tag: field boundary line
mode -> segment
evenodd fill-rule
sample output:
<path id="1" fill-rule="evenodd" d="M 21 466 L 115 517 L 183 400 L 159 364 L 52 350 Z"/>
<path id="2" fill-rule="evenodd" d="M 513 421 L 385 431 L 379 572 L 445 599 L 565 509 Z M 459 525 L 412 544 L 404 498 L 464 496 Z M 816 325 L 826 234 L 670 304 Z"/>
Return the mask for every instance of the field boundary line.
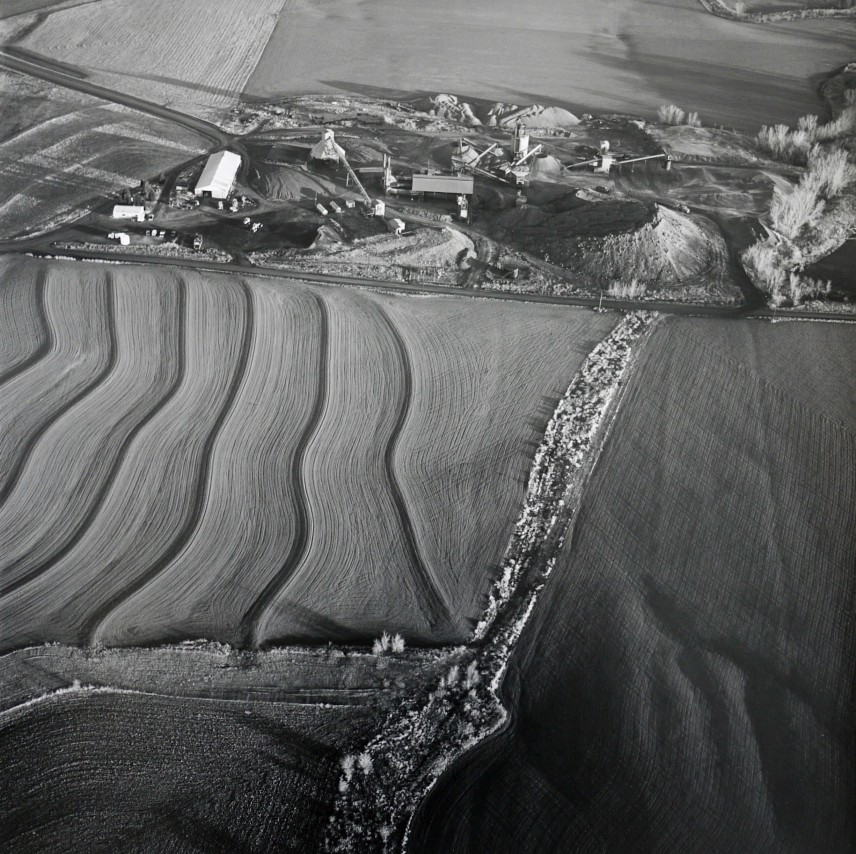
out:
<path id="1" fill-rule="evenodd" d="M 769 320 L 776 319 L 830 321 L 856 324 L 856 312 L 851 316 L 830 312 L 795 310 L 777 311 L 764 307 L 698 304 L 690 302 L 638 301 L 578 296 L 559 296 L 522 292 L 510 292 L 481 288 L 468 288 L 425 282 L 416 285 L 400 282 L 308 273 L 278 268 L 167 257 L 122 254 L 117 252 L 85 253 L 70 249 L 45 250 L 32 247 L 33 240 L 28 239 L 17 247 L 9 247 L 14 241 L 0 241 L 0 254 L 21 254 L 47 260 L 65 260 L 92 263 L 169 266 L 218 273 L 284 280 L 317 286 L 342 287 L 384 293 L 391 292 L 424 297 L 449 296 L 472 299 L 489 299 L 528 303 L 573 306 L 629 312 L 633 311 L 654 312 L 701 318 L 734 319 L 751 318 Z"/>
<path id="2" fill-rule="evenodd" d="M 362 703 L 346 703 L 332 704 L 328 701 L 273 700 L 258 698 L 236 698 L 216 697 L 193 694 L 175 694 L 114 686 L 89 684 L 83 685 L 76 680 L 73 684 L 37 695 L 7 708 L 0 709 L 0 720 L 26 715 L 33 707 L 49 703 L 65 696 L 112 695 L 127 695 L 159 698 L 171 700 L 189 700 L 195 702 L 204 702 L 248 705 L 291 706 L 300 708 L 313 707 L 325 708 L 334 705 L 346 708 L 367 705 Z M 376 689 L 367 689 L 374 698 L 378 695 Z M 361 689 L 357 689 L 352 693 L 356 693 Z"/>

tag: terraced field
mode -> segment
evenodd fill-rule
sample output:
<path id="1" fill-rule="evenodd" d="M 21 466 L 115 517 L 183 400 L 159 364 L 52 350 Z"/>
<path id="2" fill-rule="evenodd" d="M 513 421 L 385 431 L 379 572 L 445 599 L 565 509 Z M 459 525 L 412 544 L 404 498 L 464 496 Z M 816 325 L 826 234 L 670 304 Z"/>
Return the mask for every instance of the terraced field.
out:
<path id="1" fill-rule="evenodd" d="M 643 351 L 617 419 L 584 497 L 575 528 L 511 659 L 504 691 L 512 712 L 510 729 L 483 744 L 449 771 L 421 808 L 408 851 L 441 851 L 850 851 L 856 834 L 856 733 L 854 729 L 856 539 L 852 510 L 856 501 L 856 331 L 849 325 L 672 320 L 658 328 Z"/>
<path id="2" fill-rule="evenodd" d="M 250 646 L 285 640 L 368 639 L 388 628 L 417 643 L 462 639 L 476 618 L 523 495 L 532 449 L 571 375 L 615 319 L 558 307 L 398 297 L 229 277 L 152 273 L 140 268 L 24 260 L 5 263 L 1 299 L 17 313 L 10 327 L 7 378 L 0 388 L 2 472 L 0 490 L 0 649 L 52 640 L 125 645 L 204 637 Z"/>

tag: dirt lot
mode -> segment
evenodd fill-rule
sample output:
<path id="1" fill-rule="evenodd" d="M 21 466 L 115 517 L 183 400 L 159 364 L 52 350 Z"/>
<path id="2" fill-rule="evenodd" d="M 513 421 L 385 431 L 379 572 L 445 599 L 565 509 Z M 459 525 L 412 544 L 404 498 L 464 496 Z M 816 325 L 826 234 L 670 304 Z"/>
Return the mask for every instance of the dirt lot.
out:
<path id="1" fill-rule="evenodd" d="M 477 615 L 523 494 L 530 452 L 556 400 L 586 354 L 616 321 L 577 309 L 383 296 L 353 291 L 101 265 L 22 261 L 8 269 L 9 284 L 26 276 L 38 295 L 39 331 L 35 345 L 21 339 L 33 325 L 33 308 L 18 290 L 11 301 L 22 304 L 21 333 L 3 386 L 4 454 L 0 520 L 4 573 L 0 620 L 5 648 L 46 640 L 124 645 L 203 637 L 241 644 L 291 640 L 369 640 L 387 628 L 417 643 L 464 639 Z"/>
<path id="2" fill-rule="evenodd" d="M 851 368 L 856 354 L 856 337 L 850 325 L 671 320 L 657 331 L 646 348 L 584 499 L 574 531 L 511 660 L 504 695 L 512 708 L 510 728 L 456 765 L 423 804 L 409 851 L 632 850 L 845 852 L 853 847 L 855 803 L 853 672 L 856 656 L 853 607 L 856 547 L 851 513 L 856 495 L 856 389 Z"/>

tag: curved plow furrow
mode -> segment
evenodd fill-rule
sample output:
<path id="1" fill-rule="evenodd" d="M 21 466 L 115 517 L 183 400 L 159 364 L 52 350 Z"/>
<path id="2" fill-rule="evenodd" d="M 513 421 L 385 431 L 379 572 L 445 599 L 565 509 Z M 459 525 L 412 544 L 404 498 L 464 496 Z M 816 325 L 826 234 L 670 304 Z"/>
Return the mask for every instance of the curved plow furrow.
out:
<path id="1" fill-rule="evenodd" d="M 522 312 L 503 304 L 464 304 L 455 300 L 421 300 L 385 299 L 383 305 L 411 353 L 413 374 L 412 411 L 402 431 L 397 450 L 397 477 L 419 540 L 421 554 L 446 602 L 454 603 L 455 629 L 464 637 L 482 607 L 484 591 L 501 560 L 523 499 L 532 456 L 558 399 L 590 351 L 615 325 L 615 317 L 530 305 Z"/>
<path id="2" fill-rule="evenodd" d="M 259 626 L 265 613 L 304 558 L 308 547 L 310 521 L 306 486 L 304 476 L 304 467 L 307 448 L 318 430 L 327 400 L 329 337 L 329 317 L 326 304 L 321 297 L 313 295 L 319 316 L 318 347 L 318 379 L 314 402 L 298 442 L 296 452 L 292 458 L 290 477 L 295 490 L 294 510 L 296 531 L 291 547 L 277 572 L 267 583 L 242 619 L 239 634 L 244 647 L 257 647 L 259 643 Z"/>
<path id="3" fill-rule="evenodd" d="M 104 506 L 104 502 L 134 439 L 175 395 L 183 380 L 183 363 L 181 357 L 185 333 L 185 289 L 180 279 L 176 288 L 164 288 L 154 278 L 146 288 L 120 287 L 117 292 L 118 365 L 111 377 L 69 414 L 58 429 L 45 436 L 32 465 L 0 514 L 1 596 L 7 595 L 42 574 L 72 551 Z M 37 505 L 43 509 L 38 518 L 33 520 L 30 508 Z"/>
<path id="4" fill-rule="evenodd" d="M 32 271 L 18 269 L 4 260 L 0 265 L 0 274 L 3 280 L 0 284 L 0 317 L 2 321 L 2 333 L 0 337 L 0 387 L 21 373 L 29 369 L 49 353 L 53 345 L 53 340 L 45 309 L 45 291 L 47 276 L 47 266 L 39 266 L 35 271 L 35 285 L 32 284 Z"/>
<path id="5" fill-rule="evenodd" d="M 390 492 L 392 496 L 407 549 L 410 564 L 422 602 L 426 607 L 433 629 L 439 622 L 448 622 L 450 618 L 449 610 L 431 572 L 425 564 L 421 555 L 405 499 L 399 484 L 396 472 L 396 453 L 401 435 L 410 414 L 413 391 L 413 374 L 409 354 L 403 337 L 382 307 L 378 306 L 379 313 L 394 344 L 404 380 L 396 420 L 384 450 L 384 468 Z"/>
<path id="6" fill-rule="evenodd" d="M 56 344 L 51 355 L 41 360 L 29 370 L 19 374 L 5 386 L 0 394 L 0 436 L 4 437 L 0 450 L 0 505 L 5 502 L 16 485 L 38 442 L 48 429 L 104 380 L 116 366 L 116 352 L 113 284 L 109 273 L 105 277 L 101 329 L 94 325 L 90 312 L 97 317 L 99 313 L 93 305 L 83 309 L 68 304 L 66 286 L 49 288 L 51 298 L 57 297 L 56 313 L 50 319 L 58 327 L 63 324 L 64 328 L 55 330 L 53 334 Z M 84 296 L 81 302 L 90 303 L 94 296 L 88 282 L 76 282 L 77 297 Z M 102 335 L 108 340 L 99 340 Z"/>
<path id="7" fill-rule="evenodd" d="M 244 326 L 238 361 L 228 388 L 225 399 L 210 430 L 206 436 L 201 455 L 201 463 L 192 491 L 194 497 L 191 512 L 169 547 L 156 562 L 152 564 L 132 582 L 118 590 L 89 615 L 80 632 L 81 641 L 92 645 L 96 640 L 99 627 L 119 604 L 141 589 L 162 571 L 176 556 L 189 540 L 197 526 L 202 515 L 210 474 L 212 449 L 222 427 L 231 410 L 246 373 L 253 337 L 254 309 L 252 292 L 246 284 L 242 283 L 244 299 Z"/>
<path id="8" fill-rule="evenodd" d="M 185 276 L 187 313 L 185 346 L 181 356 L 183 379 L 177 392 L 140 431 L 129 447 L 97 514 L 74 547 L 40 576 L 0 600 L 0 624 L 4 646 L 57 638 L 76 643 L 84 626 L 93 630 L 104 610 L 132 590 L 140 577 L 159 562 L 187 527 L 203 497 L 205 464 L 221 415 L 235 391 L 235 372 L 242 349 L 246 351 L 245 290 L 228 280 L 218 281 L 215 288 L 195 273 Z M 132 288 L 142 272 L 129 267 L 126 287 Z"/>
<path id="9" fill-rule="evenodd" d="M 203 514 L 188 544 L 156 578 L 112 612 L 98 632 L 102 643 L 129 642 L 129 626 L 138 626 L 132 641 L 145 644 L 199 637 L 215 637 L 244 644 L 254 628 L 254 619 L 246 618 L 251 609 L 260 612 L 302 555 L 308 540 L 308 517 L 300 474 L 306 445 L 323 408 L 327 337 L 326 307 L 314 293 L 295 288 L 284 289 L 268 282 L 253 283 L 256 308 L 251 356 L 243 385 L 213 450 L 210 479 Z"/>
<path id="10" fill-rule="evenodd" d="M 309 539 L 303 558 L 260 615 L 254 641 L 265 645 L 307 636 L 302 613 L 320 613 L 342 629 L 343 638 L 358 639 L 407 625 L 409 636 L 431 637 L 434 614 L 425 614 L 425 604 L 417 586 L 386 473 L 385 452 L 399 416 L 407 378 L 377 306 L 363 294 L 344 291 L 324 292 L 329 314 L 329 350 L 326 401 L 319 424 L 306 448 L 302 475 L 306 491 Z"/>

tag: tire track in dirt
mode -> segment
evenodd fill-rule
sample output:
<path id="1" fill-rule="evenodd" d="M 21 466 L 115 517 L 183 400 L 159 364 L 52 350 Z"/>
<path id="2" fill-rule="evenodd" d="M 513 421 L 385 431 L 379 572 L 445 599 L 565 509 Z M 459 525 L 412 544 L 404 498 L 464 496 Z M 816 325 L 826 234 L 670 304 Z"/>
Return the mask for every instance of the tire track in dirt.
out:
<path id="1" fill-rule="evenodd" d="M 271 578 L 241 620 L 239 634 L 243 647 L 258 648 L 260 631 L 264 616 L 303 560 L 309 545 L 310 516 L 308 510 L 308 498 L 304 474 L 304 466 L 307 450 L 318 430 L 327 402 L 329 347 L 329 310 L 322 296 L 314 295 L 319 314 L 319 376 L 314 403 L 299 439 L 290 469 L 291 479 L 295 489 L 295 535 L 288 553 L 276 574 Z"/>
<path id="2" fill-rule="evenodd" d="M 397 512 L 413 574 L 423 607 L 427 607 L 429 622 L 433 629 L 442 620 L 447 622 L 451 620 L 449 609 L 420 553 L 405 499 L 399 484 L 395 464 L 395 458 L 401 434 L 410 414 L 413 392 L 413 374 L 409 353 L 403 337 L 382 306 L 377 304 L 378 315 L 388 330 L 396 350 L 403 377 L 403 390 L 396 419 L 384 452 L 384 466 L 391 496 Z"/>
<path id="3" fill-rule="evenodd" d="M 114 462 L 97 492 L 92 505 L 77 529 L 60 549 L 52 554 L 45 562 L 33 568 L 24 575 L 0 587 L 0 598 L 6 596 L 45 573 L 72 551 L 83 538 L 102 509 L 107 495 L 112 487 L 132 444 L 142 430 L 173 398 L 184 380 L 186 371 L 185 343 L 186 329 L 186 286 L 184 280 L 179 277 L 178 282 L 177 326 L 176 347 L 178 365 L 174 379 L 159 401 L 154 405 L 130 431 L 116 453 Z M 23 555 L 18 561 L 10 565 L 3 570 L 5 574 L 13 574 L 15 570 L 27 558 Z"/>
<path id="4" fill-rule="evenodd" d="M 93 380 L 66 401 L 46 419 L 30 437 L 24 446 L 17 460 L 12 466 L 4 484 L 0 489 L 0 505 L 4 504 L 16 486 L 26 465 L 30 459 L 37 443 L 50 427 L 106 379 L 116 366 L 118 355 L 116 332 L 114 297 L 114 284 L 111 272 L 106 272 L 104 312 L 109 341 L 109 355 L 105 366 Z"/>
<path id="5" fill-rule="evenodd" d="M 189 516 L 170 545 L 162 555 L 138 577 L 111 596 L 93 612 L 80 628 L 78 639 L 79 644 L 92 646 L 96 643 L 98 630 L 108 617 L 121 603 L 135 594 L 154 579 L 180 552 L 191 538 L 202 516 L 209 483 L 213 448 L 227 417 L 231 411 L 246 374 L 254 337 L 254 304 L 252 290 L 243 280 L 241 284 L 244 297 L 245 321 L 239 358 L 223 405 L 205 441 L 201 456 L 202 460 L 193 492 L 194 496 L 192 508 Z"/>
<path id="6" fill-rule="evenodd" d="M 27 357 L 0 376 L 0 387 L 38 362 L 48 354 L 55 343 L 52 329 L 48 321 L 45 301 L 46 295 L 47 273 L 47 266 L 39 270 L 36 284 L 38 312 L 42 328 L 42 340 L 36 349 Z"/>

